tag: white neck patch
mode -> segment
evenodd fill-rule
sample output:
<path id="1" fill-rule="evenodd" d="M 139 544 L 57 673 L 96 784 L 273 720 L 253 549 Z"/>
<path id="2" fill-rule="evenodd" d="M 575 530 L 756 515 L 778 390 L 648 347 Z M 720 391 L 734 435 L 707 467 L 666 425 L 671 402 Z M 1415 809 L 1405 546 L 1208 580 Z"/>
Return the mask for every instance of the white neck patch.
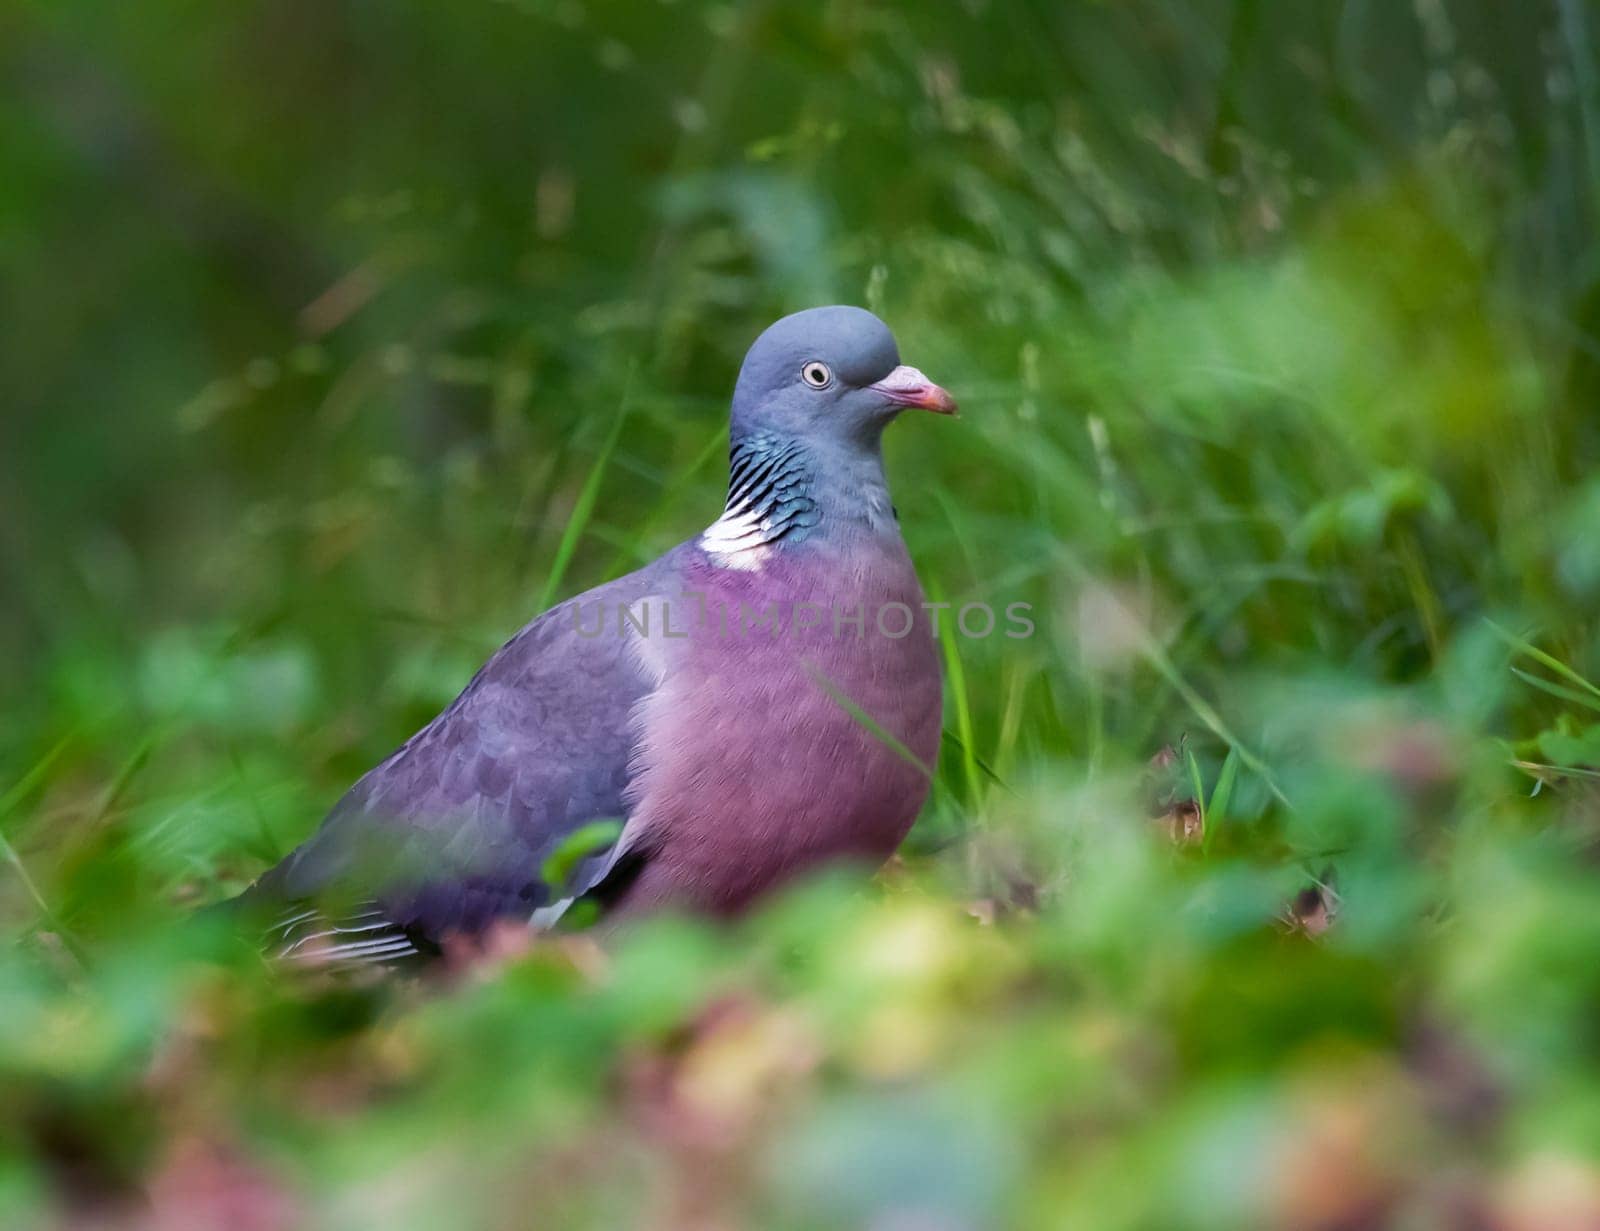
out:
<path id="1" fill-rule="evenodd" d="M 770 553 L 771 522 L 747 504 L 724 509 L 721 516 L 701 534 L 697 543 L 719 566 L 744 571 L 758 571 Z"/>

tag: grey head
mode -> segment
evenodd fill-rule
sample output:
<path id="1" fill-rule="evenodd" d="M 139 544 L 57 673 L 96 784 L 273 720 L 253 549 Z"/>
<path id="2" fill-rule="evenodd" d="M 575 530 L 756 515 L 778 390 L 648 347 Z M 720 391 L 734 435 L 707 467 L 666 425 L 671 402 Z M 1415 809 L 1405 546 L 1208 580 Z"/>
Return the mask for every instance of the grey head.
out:
<path id="1" fill-rule="evenodd" d="M 954 415 L 955 400 L 916 369 L 902 364 L 894 338 L 881 319 L 858 307 L 833 306 L 810 309 L 785 317 L 766 329 L 749 349 L 737 381 L 732 410 L 729 487 L 723 514 L 699 539 L 699 545 L 721 565 L 744 569 L 758 568 L 767 548 L 805 543 L 850 543 L 864 534 L 898 539 L 898 529 L 883 470 L 880 442 L 883 429 L 903 409 L 910 407 Z"/>
<path id="2" fill-rule="evenodd" d="M 877 316 L 861 308 L 840 305 L 808 309 L 780 319 L 761 334 L 746 353 L 733 398 L 732 427 L 734 437 L 760 432 L 798 439 L 875 448 L 884 427 L 903 409 L 910 407 L 954 415 L 957 405 L 950 395 L 913 367 L 902 365 L 893 334 Z"/>

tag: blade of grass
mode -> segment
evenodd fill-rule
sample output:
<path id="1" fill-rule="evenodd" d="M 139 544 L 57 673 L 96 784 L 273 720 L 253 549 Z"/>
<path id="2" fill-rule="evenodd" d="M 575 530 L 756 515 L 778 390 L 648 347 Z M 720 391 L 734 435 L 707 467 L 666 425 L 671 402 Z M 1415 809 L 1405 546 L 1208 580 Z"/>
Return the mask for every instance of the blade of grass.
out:
<path id="1" fill-rule="evenodd" d="M 1567 44 L 1578 102 L 1578 110 L 1587 159 L 1591 187 L 1600 184 L 1600 77 L 1595 70 L 1592 32 L 1588 29 L 1585 5 L 1579 0 L 1560 0 L 1559 9 L 1564 40 Z"/>
<path id="2" fill-rule="evenodd" d="M 54 914 L 34 880 L 12 844 L 4 835 L 0 833 L 0 856 L 11 865 L 24 889 L 43 919 L 54 921 Z"/>
<path id="3" fill-rule="evenodd" d="M 1208 834 L 1208 822 L 1206 798 L 1203 779 L 1197 759 L 1185 740 L 1184 749 L 1184 760 L 1189 775 L 1195 806 L 1199 810 L 1202 839 Z"/>
<path id="4" fill-rule="evenodd" d="M 1027 687 L 1027 673 L 1016 663 L 1007 663 L 1005 671 L 1007 680 L 1001 718 L 992 756 L 993 764 L 997 767 L 1010 765 L 1013 751 L 1018 744 L 1022 729 Z"/>
<path id="5" fill-rule="evenodd" d="M 4 831 L 0 828 L 0 858 L 11 866 L 24 890 L 33 903 L 42 922 L 59 937 L 62 943 L 81 966 L 85 964 L 84 955 L 80 945 L 62 924 Z M 76 737 L 70 734 L 56 743 L 0 800 L 0 826 L 44 778 L 50 768 Z"/>
<path id="6" fill-rule="evenodd" d="M 837 686 L 832 680 L 810 663 L 804 663 L 805 669 L 824 691 L 859 724 L 902 759 L 919 770 L 926 778 L 933 779 L 932 769 L 925 763 L 900 740 L 887 730 Z"/>
<path id="7" fill-rule="evenodd" d="M 51 767 L 71 744 L 75 736 L 69 735 L 62 738 L 46 752 L 0 800 L 0 824 L 4 823 L 10 815 L 41 783 Z M 23 887 L 42 917 L 53 920 L 53 913 L 38 886 L 28 871 L 19 854 L 1 829 L 0 832 L 0 855 L 13 869 Z"/>
<path id="8" fill-rule="evenodd" d="M 1593 697 L 1600 699 L 1600 689 L 1579 673 L 1555 657 L 1499 625 L 1494 620 L 1484 620 L 1492 631 L 1510 646 L 1532 658 Z"/>
<path id="9" fill-rule="evenodd" d="M 1526 672 L 1516 667 L 1510 667 L 1511 673 L 1536 689 L 1574 704 L 1600 711 L 1600 700 L 1572 689 L 1566 688 Z"/>
<path id="10" fill-rule="evenodd" d="M 148 765 L 155 750 L 166 737 L 166 731 L 158 729 L 149 733 L 138 743 L 133 752 L 120 768 L 102 795 L 91 818 L 91 825 L 98 825 L 106 819 L 121 801 L 137 776 Z"/>
<path id="11" fill-rule="evenodd" d="M 644 517 L 634 525 L 632 533 L 627 536 L 618 535 L 609 540 L 617 549 L 601 574 L 608 579 L 619 575 L 628 568 L 648 562 L 653 554 L 644 546 L 644 541 L 655 526 L 675 510 L 683 493 L 692 486 L 706 466 L 720 453 L 725 453 L 728 446 L 728 430 L 720 426 L 687 466 L 664 487 L 659 497 L 652 502 Z"/>
<path id="12" fill-rule="evenodd" d="M 1208 729 L 1238 754 L 1242 764 L 1260 777 L 1271 794 L 1284 806 L 1292 809 L 1293 805 L 1264 761 L 1249 749 L 1233 733 L 1217 711 L 1189 683 L 1139 618 L 1131 612 L 1113 595 L 1111 599 L 1118 616 L 1135 634 L 1140 655 L 1178 695 Z M 1086 582 L 1091 579 L 1087 569 L 1071 552 L 1058 552 L 1057 557 L 1077 581 Z"/>
<path id="13" fill-rule="evenodd" d="M 237 784 L 247 803 L 257 831 L 254 840 L 241 840 L 241 846 L 248 854 L 268 864 L 274 863 L 283 857 L 285 851 L 274 835 L 255 791 L 249 784 L 243 761 L 235 745 L 230 740 L 224 745 Z"/>
<path id="14" fill-rule="evenodd" d="M 1016 793 L 989 762 L 980 754 L 973 752 L 971 758 L 973 762 L 987 780 L 1014 796 Z M 945 730 L 942 734 L 942 739 L 952 745 L 965 756 L 968 751 L 955 733 Z"/>
<path id="15" fill-rule="evenodd" d="M 1566 767 L 1521 760 L 1512 760 L 1510 765 L 1537 778 L 1541 774 L 1547 774 L 1554 777 L 1580 777 L 1592 779 L 1600 779 L 1600 770 L 1595 770 L 1577 767 Z"/>
<path id="16" fill-rule="evenodd" d="M 1216 818 L 1219 822 L 1226 817 L 1236 780 L 1240 760 L 1237 748 L 1230 748 L 1221 770 L 1208 807 L 1204 814 L 1208 820 L 1203 830 L 1202 850 L 1209 851 L 1216 827 L 1209 823 L 1209 818 Z"/>
<path id="17" fill-rule="evenodd" d="M 36 787 L 54 763 L 73 742 L 75 735 L 69 734 L 52 746 L 44 755 L 0 800 L 0 823 L 4 822 L 10 814 Z"/>
<path id="18" fill-rule="evenodd" d="M 622 427 L 627 417 L 632 385 L 632 376 L 622 399 L 621 406 L 598 455 L 585 480 L 559 543 L 538 602 L 538 611 L 547 610 L 559 589 L 583 532 L 594 510 L 604 475 L 620 437 Z"/>
<path id="19" fill-rule="evenodd" d="M 1287 807 L 1293 806 L 1264 762 L 1235 737 L 1217 711 L 1188 683 L 1158 644 L 1140 625 L 1138 630 L 1142 656 L 1180 696 L 1200 720 L 1239 757 L 1242 764 L 1260 777 L 1274 797 Z M 1135 618 L 1129 612 L 1127 617 L 1130 621 Z"/>
<path id="20" fill-rule="evenodd" d="M 980 800 L 979 782 L 980 776 L 976 758 L 972 714 L 964 670 L 956 642 L 953 619 L 942 619 L 940 623 L 940 638 L 945 667 L 946 693 L 953 699 L 960 748 L 962 752 L 965 793 L 970 812 L 976 814 Z"/>

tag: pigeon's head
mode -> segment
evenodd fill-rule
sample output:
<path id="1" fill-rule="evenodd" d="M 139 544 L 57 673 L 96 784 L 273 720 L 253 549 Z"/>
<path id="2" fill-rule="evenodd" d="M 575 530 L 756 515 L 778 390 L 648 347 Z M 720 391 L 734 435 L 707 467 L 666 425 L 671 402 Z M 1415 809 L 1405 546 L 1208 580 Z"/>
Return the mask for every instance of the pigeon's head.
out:
<path id="1" fill-rule="evenodd" d="M 734 434 L 768 429 L 801 439 L 836 440 L 842 443 L 873 444 L 884 426 L 906 407 L 946 414 L 956 414 L 955 399 L 915 368 L 902 365 L 893 335 L 880 319 L 866 310 L 845 305 L 808 309 L 780 319 L 760 335 L 748 351 L 739 374 L 733 402 Z"/>

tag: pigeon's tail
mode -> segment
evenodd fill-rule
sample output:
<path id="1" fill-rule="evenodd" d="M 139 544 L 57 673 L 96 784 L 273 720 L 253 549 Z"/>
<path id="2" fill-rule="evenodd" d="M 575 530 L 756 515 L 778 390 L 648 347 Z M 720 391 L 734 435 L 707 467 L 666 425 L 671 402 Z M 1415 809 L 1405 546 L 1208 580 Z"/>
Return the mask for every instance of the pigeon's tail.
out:
<path id="1" fill-rule="evenodd" d="M 275 900 L 269 891 L 264 890 L 262 880 L 258 880 L 239 893 L 200 908 L 194 912 L 194 920 L 206 926 L 235 932 L 242 936 L 259 929 L 262 922 L 272 911 Z"/>
<path id="2" fill-rule="evenodd" d="M 303 899 L 286 901 L 265 878 L 234 897 L 202 908 L 194 915 L 198 923 L 233 935 L 271 959 L 301 967 L 338 968 L 406 963 L 438 954 L 439 948 L 388 917 L 376 899 L 342 904 L 336 909 Z"/>
<path id="3" fill-rule="evenodd" d="M 251 901 L 252 890 L 201 907 L 190 916 L 190 922 L 194 928 L 215 938 L 221 943 L 259 952 L 258 904 Z"/>
<path id="4" fill-rule="evenodd" d="M 436 955 L 438 950 L 413 932 L 388 918 L 377 901 L 367 901 L 333 915 L 307 902 L 293 904 L 269 924 L 266 940 L 270 953 L 279 960 L 303 966 L 332 968 L 399 964 Z"/>

